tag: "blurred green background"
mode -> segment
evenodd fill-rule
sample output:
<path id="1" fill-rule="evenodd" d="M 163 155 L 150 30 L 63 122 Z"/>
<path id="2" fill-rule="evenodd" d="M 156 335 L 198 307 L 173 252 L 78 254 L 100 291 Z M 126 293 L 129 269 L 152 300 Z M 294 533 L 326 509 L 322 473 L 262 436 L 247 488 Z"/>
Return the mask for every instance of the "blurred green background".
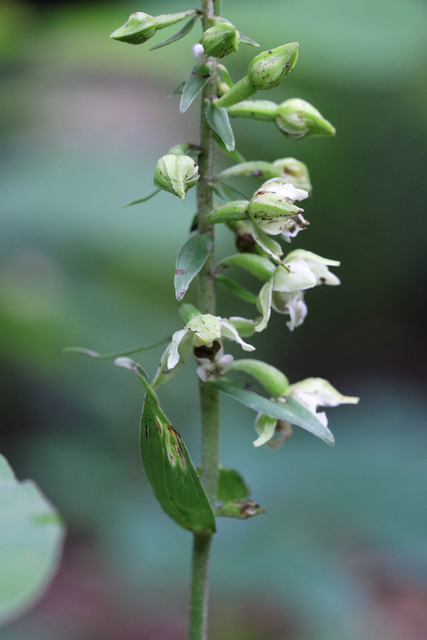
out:
<path id="1" fill-rule="evenodd" d="M 222 464 L 237 467 L 268 514 L 247 522 L 221 521 L 213 552 L 211 640 L 424 640 L 427 636 L 427 477 L 425 293 L 426 246 L 427 96 L 427 4 L 421 0 L 224 0 L 224 14 L 264 49 L 298 39 L 301 53 L 295 72 L 269 98 L 279 101 L 298 96 L 311 102 L 337 127 L 337 138 L 288 141 L 270 124 L 233 120 L 238 147 L 247 159 L 295 156 L 309 165 L 315 193 L 304 209 L 311 227 L 292 244 L 341 261 L 339 288 L 320 287 L 306 294 L 309 313 L 304 325 L 291 334 L 283 316 L 273 315 L 269 331 L 252 339 L 259 356 L 284 370 L 293 382 L 311 376 L 325 377 L 344 394 L 362 396 L 359 406 L 334 408 L 327 413 L 338 444 L 332 449 L 300 430 L 277 453 L 252 448 L 254 413 L 223 398 Z M 138 452 L 138 424 L 143 392 L 135 378 L 110 364 L 60 352 L 66 345 L 80 345 L 106 352 L 152 343 L 179 327 L 173 282 L 175 256 L 185 240 L 194 211 L 194 195 L 189 193 L 186 206 L 166 193 L 142 206 L 122 210 L 122 204 L 150 193 L 155 162 L 175 143 L 197 139 L 197 107 L 180 117 L 177 99 L 164 96 L 184 79 L 192 65 L 191 45 L 199 36 L 194 32 L 176 44 L 155 52 L 110 41 L 108 35 L 138 9 L 153 14 L 188 9 L 183 0 L 102 3 L 3 1 L 0 5 L 0 134 L 1 192 L 0 279 L 1 403 L 0 448 L 21 478 L 33 477 L 62 513 L 69 529 L 61 571 L 43 600 L 29 614 L 1 630 L 1 640 L 182 640 L 186 637 L 187 590 L 191 537 L 161 513 L 143 475 Z M 199 416 L 192 363 L 161 394 L 164 409 L 199 462 Z M 235 80 L 243 75 L 254 50 L 244 46 L 226 61 Z M 252 315 L 253 309 L 220 293 L 221 315 Z M 155 369 L 161 349 L 139 358 L 151 373 Z M 219 256 L 233 251 L 231 237 L 220 231 Z M 235 184 L 249 196 L 257 182 Z"/>

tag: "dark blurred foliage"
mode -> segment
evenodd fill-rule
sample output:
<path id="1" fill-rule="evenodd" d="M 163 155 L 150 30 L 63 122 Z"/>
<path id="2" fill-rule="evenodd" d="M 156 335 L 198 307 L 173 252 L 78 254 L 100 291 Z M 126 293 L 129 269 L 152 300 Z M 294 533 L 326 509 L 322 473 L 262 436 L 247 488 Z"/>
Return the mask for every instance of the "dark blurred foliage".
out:
<path id="1" fill-rule="evenodd" d="M 212 640 L 426 640 L 427 576 L 425 487 L 427 483 L 426 382 L 425 284 L 426 190 L 426 4 L 416 0 L 267 0 L 262 3 L 224 0 L 225 15 L 264 48 L 299 39 L 300 57 L 295 71 L 269 98 L 279 101 L 296 95 L 311 102 L 337 127 L 337 139 L 308 139 L 292 144 L 270 124 L 233 121 L 239 149 L 247 159 L 294 156 L 308 164 L 315 192 L 304 208 L 311 227 L 291 244 L 342 261 L 340 288 L 320 287 L 306 294 L 309 311 L 305 324 L 290 334 L 283 316 L 274 315 L 268 331 L 252 340 L 260 357 L 282 368 L 293 382 L 312 375 L 328 378 L 342 393 L 362 396 L 359 407 L 343 407 L 327 412 L 338 443 L 334 450 L 299 430 L 277 453 L 252 448 L 254 414 L 223 399 L 222 462 L 241 471 L 268 515 L 246 522 L 220 522 L 212 566 Z M 2 218 L 0 241 L 0 378 L 2 385 L 0 448 L 21 477 L 33 477 L 62 512 L 69 531 L 62 568 L 44 600 L 29 615 L 1 630 L 3 640 L 185 639 L 190 537 L 162 514 L 143 477 L 137 444 L 142 389 L 127 371 L 60 350 L 70 344 L 111 352 L 153 342 L 179 328 L 172 281 L 176 254 L 185 241 L 195 208 L 191 193 L 186 206 L 166 193 L 140 207 L 122 209 L 122 204 L 150 193 L 155 162 L 175 143 L 195 139 L 197 107 L 179 117 L 177 100 L 164 96 L 183 79 L 193 63 L 190 48 L 197 35 L 155 52 L 110 41 L 107 35 L 137 9 L 154 14 L 189 8 L 183 0 L 104 3 L 2 1 L 0 8 L 0 114 Z M 198 462 L 198 403 L 192 363 L 160 394 L 164 408 Z M 239 54 L 227 60 L 234 80 L 243 75 L 254 50 L 241 47 Z M 253 315 L 253 309 L 220 293 L 221 315 Z M 150 372 L 155 371 L 161 348 L 139 358 Z M 217 255 L 232 252 L 231 238 L 221 230 Z M 258 183 L 241 181 L 235 185 L 249 196 Z"/>

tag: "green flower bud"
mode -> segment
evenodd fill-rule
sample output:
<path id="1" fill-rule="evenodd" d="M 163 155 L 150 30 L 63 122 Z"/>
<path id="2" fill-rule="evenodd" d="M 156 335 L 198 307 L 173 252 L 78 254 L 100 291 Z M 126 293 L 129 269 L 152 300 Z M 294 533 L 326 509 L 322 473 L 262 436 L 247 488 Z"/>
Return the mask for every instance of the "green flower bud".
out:
<path id="1" fill-rule="evenodd" d="M 186 192 L 198 182 L 199 176 L 197 163 L 190 156 L 182 155 L 168 154 L 159 159 L 155 170 L 154 179 L 155 186 L 178 196 L 184 202 Z"/>
<path id="2" fill-rule="evenodd" d="M 254 58 L 251 62 L 248 69 L 248 74 L 249 79 L 256 90 L 264 90 L 276 88 L 281 83 L 284 78 L 295 66 L 298 56 L 298 42 L 286 44 L 271 50 L 263 52 Z"/>
<path id="3" fill-rule="evenodd" d="M 275 398 L 277 398 L 285 394 L 289 385 L 289 382 L 287 378 L 283 373 L 273 366 L 261 361 L 252 359 L 240 359 L 234 361 L 230 368 L 233 371 L 241 371 L 250 375 L 256 379 L 264 388 L 269 395 Z"/>
<path id="4" fill-rule="evenodd" d="M 335 129 L 332 124 L 325 119 L 316 108 L 307 102 L 301 99 L 296 98 L 285 101 L 279 105 L 275 121 L 278 127 L 288 138 L 299 139 L 308 135 L 327 136 L 335 135 Z"/>
<path id="5" fill-rule="evenodd" d="M 291 157 L 280 159 L 273 162 L 273 165 L 281 174 L 284 177 L 296 187 L 305 190 L 310 193 L 312 191 L 312 187 L 307 166 L 303 163 Z"/>
<path id="6" fill-rule="evenodd" d="M 211 56 L 219 58 L 223 58 L 233 52 L 237 52 L 240 41 L 240 34 L 236 28 L 228 21 L 224 19 L 217 19 L 214 25 L 205 31 L 200 42 L 203 46 L 204 52 L 207 56 Z"/>
<path id="7" fill-rule="evenodd" d="M 126 23 L 111 34 L 110 38 L 132 44 L 141 44 L 145 42 L 154 35 L 157 29 L 161 29 L 172 25 L 183 20 L 187 17 L 195 14 L 197 10 L 190 10 L 173 14 L 167 14 L 154 17 L 143 12 L 136 12 L 131 15 Z"/>

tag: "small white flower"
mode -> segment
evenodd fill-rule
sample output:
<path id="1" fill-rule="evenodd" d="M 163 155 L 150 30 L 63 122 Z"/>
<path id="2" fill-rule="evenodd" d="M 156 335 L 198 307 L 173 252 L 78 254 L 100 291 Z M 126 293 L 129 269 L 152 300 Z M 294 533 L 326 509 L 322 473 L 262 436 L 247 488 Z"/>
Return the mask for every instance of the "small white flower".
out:
<path id="1" fill-rule="evenodd" d="M 289 386 L 287 391 L 287 395 L 293 397 L 306 407 L 327 427 L 328 422 L 327 417 L 325 412 L 316 413 L 319 406 L 334 407 L 343 404 L 357 404 L 360 398 L 345 396 L 339 393 L 327 380 L 320 378 L 309 378 Z"/>
<path id="2" fill-rule="evenodd" d="M 192 46 L 193 55 L 197 61 L 198 60 L 200 62 L 204 62 L 205 58 L 204 48 L 202 44 L 198 43 L 197 43 Z"/>
<path id="3" fill-rule="evenodd" d="M 234 359 L 231 354 L 225 354 L 221 344 L 221 347 L 212 360 L 206 357 L 199 357 L 195 356 L 195 360 L 199 365 L 197 369 L 197 373 L 200 379 L 205 382 L 209 380 L 221 377 L 230 369 L 233 363 Z"/>

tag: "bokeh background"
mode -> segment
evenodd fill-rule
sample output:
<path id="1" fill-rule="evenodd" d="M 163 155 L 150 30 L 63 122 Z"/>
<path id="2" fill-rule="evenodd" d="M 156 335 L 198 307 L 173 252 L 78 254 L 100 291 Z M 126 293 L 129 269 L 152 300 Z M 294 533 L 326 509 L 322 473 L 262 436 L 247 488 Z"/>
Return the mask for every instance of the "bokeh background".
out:
<path id="1" fill-rule="evenodd" d="M 307 293 L 309 312 L 306 322 L 291 335 L 282 316 L 273 316 L 268 332 L 253 339 L 258 356 L 283 369 L 293 382 L 313 375 L 328 378 L 342 393 L 361 396 L 360 406 L 331 409 L 328 416 L 338 444 L 333 449 L 299 429 L 278 452 L 254 449 L 253 412 L 223 398 L 222 462 L 241 471 L 268 514 L 246 522 L 221 521 L 213 552 L 211 640 L 424 640 L 427 636 L 427 479 L 425 281 L 426 260 L 427 6 L 422 0 L 224 0 L 224 14 L 264 49 L 289 41 L 300 41 L 300 57 L 295 71 L 269 98 L 279 101 L 297 96 L 312 102 L 337 128 L 337 138 L 288 141 L 270 124 L 233 121 L 238 147 L 247 159 L 294 156 L 308 164 L 315 190 L 305 209 L 311 227 L 292 244 L 341 261 L 341 288 L 321 287 Z M 191 46 L 197 34 L 156 52 L 111 41 L 107 36 L 136 9 L 155 14 L 188 9 L 184 0 L 93 2 L 39 2 L 3 0 L 0 5 L 0 138 L 1 188 L 0 283 L 1 403 L 0 448 L 21 478 L 33 477 L 66 518 L 68 533 L 62 567 L 44 599 L 28 615 L 0 630 L 2 640 L 181 640 L 185 639 L 191 536 L 162 514 L 143 475 L 138 452 L 138 425 L 143 391 L 130 373 L 103 362 L 60 352 L 66 345 L 80 345 L 106 352 L 152 343 L 180 327 L 172 286 L 175 256 L 185 240 L 194 211 L 194 196 L 189 193 L 186 206 L 166 193 L 142 206 L 122 209 L 123 204 L 150 193 L 155 162 L 175 143 L 197 139 L 197 107 L 180 117 L 177 99 L 164 96 L 184 79 L 192 66 Z M 185 439 L 195 461 L 199 462 L 198 403 L 192 363 L 160 394 L 165 411 Z M 234 80 L 242 76 L 254 50 L 244 46 L 227 61 Z M 253 309 L 220 293 L 222 315 L 253 315 Z M 140 361 L 153 373 L 162 349 L 141 355 Z M 219 255 L 232 251 L 231 237 L 220 232 Z M 249 195 L 258 183 L 242 182 L 235 185 Z"/>

